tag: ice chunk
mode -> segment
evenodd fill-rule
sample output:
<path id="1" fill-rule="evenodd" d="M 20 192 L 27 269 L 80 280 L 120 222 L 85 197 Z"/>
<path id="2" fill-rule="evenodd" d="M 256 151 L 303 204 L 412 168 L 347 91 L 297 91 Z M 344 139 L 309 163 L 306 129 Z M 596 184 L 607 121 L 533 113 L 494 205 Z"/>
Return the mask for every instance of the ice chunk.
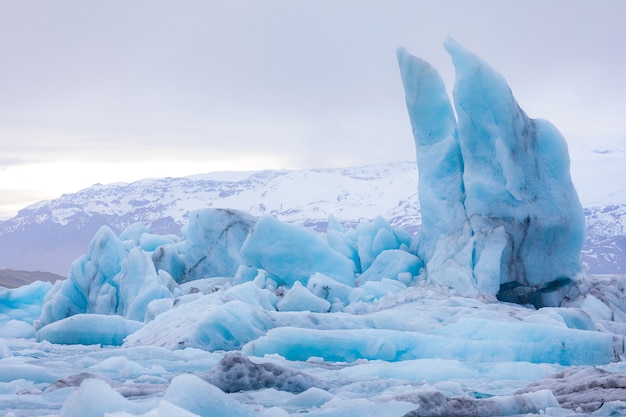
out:
<path id="1" fill-rule="evenodd" d="M 175 244 L 166 244 L 158 247 L 152 254 L 152 260 L 157 271 L 161 270 L 165 271 L 177 282 L 181 282 L 185 275 L 186 267 L 184 258 L 178 250 Z"/>
<path id="2" fill-rule="evenodd" d="M 291 286 L 296 281 L 306 283 L 310 276 L 317 272 L 321 273 L 344 284 L 353 286 L 355 266 L 349 259 L 332 249 L 324 239 L 303 228 L 283 223 L 270 216 L 264 216 L 259 221 L 245 241 L 241 251 L 243 256 L 251 266 L 263 269 L 273 275 L 281 282 Z"/>
<path id="3" fill-rule="evenodd" d="M 245 345 L 242 352 L 247 355 L 261 356 L 265 354 L 276 353 L 290 360 L 306 360 L 311 357 L 321 357 L 328 361 L 354 361 L 358 359 L 378 359 L 388 361 L 429 358 L 452 359 L 477 362 L 506 362 L 559 363 L 563 365 L 603 364 L 615 361 L 619 353 L 610 334 L 592 331 L 585 331 L 531 323 L 512 323 L 480 319 L 463 318 L 457 322 L 426 332 L 413 332 L 377 329 L 322 330 L 281 327 L 269 330 L 266 335 Z"/>
<path id="4" fill-rule="evenodd" d="M 118 411 L 127 411 L 136 414 L 145 410 L 141 407 L 125 398 L 108 385 L 105 381 L 98 379 L 85 379 L 78 389 L 71 394 L 64 403 L 59 415 L 61 417 L 82 417 L 86 416 L 95 417 L 104 417 L 110 413 Z"/>
<path id="5" fill-rule="evenodd" d="M 49 324 L 39 330 L 37 336 L 39 340 L 46 340 L 52 343 L 63 344 L 77 344 L 90 345 L 94 344 L 119 346 L 128 335 L 140 329 L 144 325 L 140 322 L 129 320 L 117 315 L 79 314 Z"/>
<path id="6" fill-rule="evenodd" d="M 258 306 L 251 305 L 237 300 L 230 301 L 223 304 L 212 299 L 212 295 L 207 295 L 189 302 L 176 305 L 171 309 L 160 314 L 138 331 L 129 336 L 126 341 L 125 346 L 153 345 L 174 349 L 189 347 L 195 347 L 212 351 L 219 350 L 233 350 L 240 349 L 242 345 L 261 336 L 270 328 L 274 326 L 271 319 L 265 310 Z"/>
<path id="7" fill-rule="evenodd" d="M 161 275 L 157 274 L 150 254 L 143 251 L 138 248 L 133 248 L 128 254 L 122 271 L 116 276 L 115 281 L 118 285 L 118 303 L 115 309 L 105 313 L 111 313 L 118 312 L 130 320 L 143 321 L 146 314 L 148 304 L 155 299 L 172 298 L 172 292 L 169 290 L 176 285 L 168 274 L 161 271 Z"/>
<path id="8" fill-rule="evenodd" d="M 112 356 L 89 367 L 90 370 L 112 377 L 136 378 L 145 373 L 145 369 L 136 362 L 130 360 L 125 356 Z"/>
<path id="9" fill-rule="evenodd" d="M 256 363 L 236 352 L 230 352 L 209 372 L 201 376 L 205 380 L 218 387 L 228 393 L 272 388 L 277 390 L 295 393 L 300 393 L 314 387 L 322 386 L 321 382 L 309 375 L 270 363 Z"/>
<path id="10" fill-rule="evenodd" d="M 179 375 L 173 379 L 164 396 L 165 400 L 202 417 L 226 416 L 233 417 L 261 417 L 260 414 L 251 409 L 247 408 L 230 397 L 220 389 L 194 375 Z"/>
<path id="11" fill-rule="evenodd" d="M 604 303 L 597 298 L 590 294 L 589 294 L 584 297 L 583 303 L 582 301 L 580 308 L 586 311 L 595 318 L 603 320 L 613 320 L 613 311 Z"/>
<path id="12" fill-rule="evenodd" d="M 26 380 L 38 383 L 49 383 L 54 381 L 58 378 L 50 371 L 41 366 L 19 362 L 10 357 L 0 360 L 0 382 L 8 382 L 18 380 Z"/>
<path id="13" fill-rule="evenodd" d="M 357 272 L 361 272 L 360 266 L 361 264 L 355 243 L 346 235 L 346 231 L 334 216 L 330 215 L 326 235 L 327 240 L 330 247 L 342 254 L 352 261 L 357 269 Z"/>
<path id="14" fill-rule="evenodd" d="M 408 288 L 404 284 L 398 281 L 385 278 L 383 278 L 379 281 L 367 281 L 358 287 L 354 288 L 349 297 L 350 303 L 363 302 L 370 303 L 384 296 L 397 293 Z"/>
<path id="15" fill-rule="evenodd" d="M 187 270 L 183 281 L 190 281 L 201 278 L 224 276 L 233 277 L 240 265 L 245 264 L 240 252 L 241 248 L 249 233 L 256 223 L 256 218 L 244 212 L 231 209 L 205 209 L 193 211 L 189 215 L 189 222 L 184 231 L 186 245 L 182 249 Z"/>
<path id="16" fill-rule="evenodd" d="M 317 273 L 309 278 L 307 285 L 307 289 L 312 293 L 319 297 L 325 299 L 331 303 L 334 303 L 338 301 L 344 304 L 348 304 L 350 294 L 353 288 L 347 285 L 338 282 L 320 273 Z"/>
<path id="17" fill-rule="evenodd" d="M 547 364 L 536 364 L 525 362 L 464 362 L 453 359 L 416 359 L 397 362 L 370 361 L 343 368 L 340 372 L 341 377 L 350 380 L 395 379 L 433 384 L 439 386 L 440 382 L 457 380 L 474 381 L 494 381 L 498 380 L 507 381 L 510 385 L 514 381 L 533 381 L 545 378 L 555 373 L 556 366 Z"/>
<path id="18" fill-rule="evenodd" d="M 52 284 L 47 282 L 35 281 L 36 282 L 13 289 L 7 289 L 0 286 L 0 324 L 13 320 L 23 321 L 31 324 L 39 317 L 44 300 L 47 293 L 52 288 Z"/>
<path id="19" fill-rule="evenodd" d="M 580 309 L 570 308 L 556 308 L 546 307 L 538 310 L 536 316 L 538 316 L 537 323 L 545 323 L 547 322 L 546 318 L 562 322 L 567 327 L 572 329 L 587 330 L 599 330 L 589 315 Z M 530 315 L 523 320 L 528 321 L 528 317 L 532 317 L 536 315 Z"/>
<path id="20" fill-rule="evenodd" d="M 148 322 L 152 320 L 157 316 L 162 313 L 170 309 L 174 303 L 174 299 L 165 298 L 161 299 L 153 300 L 149 302 L 146 308 L 146 312 L 144 318 L 144 322 Z"/>
<path id="21" fill-rule="evenodd" d="M 0 321 L 0 338 L 36 338 L 36 332 L 33 326 L 23 321 L 15 320 L 11 320 L 3 324 Z"/>
<path id="22" fill-rule="evenodd" d="M 141 237 L 146 233 L 150 233 L 150 229 L 144 224 L 140 222 L 135 222 L 126 228 L 119 236 L 120 240 L 125 241 L 132 241 L 134 245 L 139 245 Z"/>
<path id="23" fill-rule="evenodd" d="M 331 306 L 330 302 L 313 294 L 298 281 L 296 281 L 291 288 L 286 293 L 276 306 L 279 311 L 306 311 L 323 313 L 329 311 Z"/>
<path id="24" fill-rule="evenodd" d="M 371 221 L 359 224 L 356 229 L 358 255 L 360 262 L 360 271 L 365 271 L 371 266 L 374 261 L 383 251 L 391 249 L 399 249 L 402 243 L 398 238 L 396 234 L 387 221 L 380 216 L 378 216 Z"/>
<path id="25" fill-rule="evenodd" d="M 327 361 L 354 361 L 358 359 L 379 359 L 389 361 L 396 361 L 405 358 L 406 352 L 411 350 L 418 343 L 416 335 L 405 332 L 398 332 L 386 330 L 362 329 L 340 330 L 325 330 L 305 329 L 290 327 L 280 327 L 271 330 L 265 335 L 245 345 L 242 350 L 243 354 L 251 356 L 262 356 L 266 354 L 276 353 L 290 360 L 300 360 L 304 361 L 312 357 L 323 358 Z"/>
<path id="26" fill-rule="evenodd" d="M 140 236 L 139 242 L 139 246 L 143 251 L 152 252 L 164 245 L 171 245 L 175 243 L 178 239 L 171 235 L 161 235 L 149 233 L 145 233 Z"/>
<path id="27" fill-rule="evenodd" d="M 288 413 L 283 409 L 279 407 L 271 407 L 263 412 L 263 416 L 266 417 L 290 417 L 289 413 Z"/>
<path id="28" fill-rule="evenodd" d="M 398 50 L 398 59 L 406 95 L 406 101 L 415 139 L 419 176 L 419 191 L 423 222 L 421 231 L 412 247 L 425 262 L 429 280 L 452 287 L 462 294 L 469 295 L 478 293 L 496 295 L 502 285 L 514 282 L 526 287 L 549 287 L 550 291 L 537 292 L 533 302 L 539 306 L 559 304 L 565 294 L 554 283 L 567 284 L 581 273 L 580 252 L 583 241 L 584 219 L 581 207 L 569 174 L 569 160 L 565 141 L 558 131 L 546 121 L 531 119 L 520 109 L 503 77 L 492 69 L 482 60 L 449 38 L 444 45 L 452 58 L 456 71 L 454 98 L 458 124 L 455 118 L 441 78 L 435 69 L 423 60 L 411 56 L 403 49 Z"/>
<path id="29" fill-rule="evenodd" d="M 290 407 L 295 407 L 298 409 L 309 409 L 315 407 L 319 408 L 324 404 L 332 399 L 333 395 L 326 391 L 319 388 L 312 387 L 305 391 L 299 394 L 285 402 L 285 406 Z"/>
<path id="30" fill-rule="evenodd" d="M 473 318 L 463 318 L 456 322 L 429 332 L 434 335 L 440 335 L 459 340 L 464 340 L 466 344 L 466 358 L 470 358 L 479 351 L 472 351 L 478 348 L 482 341 L 489 341 L 489 349 L 492 352 L 484 351 L 480 355 L 490 355 L 495 360 L 505 360 L 524 361 L 536 363 L 559 363 L 563 365 L 599 364 L 613 362 L 620 353 L 617 349 L 612 335 L 595 331 L 587 331 L 534 323 L 514 323 Z"/>
<path id="31" fill-rule="evenodd" d="M 379 281 L 384 278 L 393 279 L 397 279 L 400 274 L 408 272 L 412 277 L 418 275 L 423 265 L 421 259 L 410 253 L 402 250 L 390 249 L 382 252 L 377 256 L 369 268 L 357 278 L 357 282 L 361 284 L 367 281 Z"/>
<path id="32" fill-rule="evenodd" d="M 88 254 L 74 261 L 68 280 L 58 281 L 46 295 L 39 320 L 35 321 L 35 327 L 40 328 L 50 323 L 78 314 L 118 314 L 132 320 L 144 321 L 148 302 L 159 298 L 172 298 L 172 292 L 176 292 L 176 284 L 168 273 L 164 271 L 157 272 L 150 253 L 133 246 L 126 248 L 124 243 L 131 240 L 122 241 L 108 227 L 101 227 L 90 244 Z M 140 229 L 128 234 L 132 237 L 145 229 Z"/>
<path id="33" fill-rule="evenodd" d="M 78 259 L 73 263 L 68 280 L 58 281 L 49 292 L 44 301 L 40 318 L 35 324 L 37 328 L 44 326 L 57 320 L 63 319 L 72 315 L 91 312 L 105 314 L 113 313 L 118 302 L 116 293 L 117 285 L 113 280 L 116 275 L 121 271 L 123 261 L 127 255 L 127 251 L 119 238 L 108 227 L 103 226 L 96 233 L 89 246 L 88 254 Z"/>

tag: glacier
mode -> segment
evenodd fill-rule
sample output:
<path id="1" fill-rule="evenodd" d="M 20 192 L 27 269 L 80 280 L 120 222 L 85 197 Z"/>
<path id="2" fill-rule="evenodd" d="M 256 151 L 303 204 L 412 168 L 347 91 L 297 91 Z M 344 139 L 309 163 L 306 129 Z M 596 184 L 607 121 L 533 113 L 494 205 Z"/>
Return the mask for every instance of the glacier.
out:
<path id="1" fill-rule="evenodd" d="M 0 408 L 5 416 L 209 416 L 222 415 L 259 417 L 332 416 L 583 416 L 626 415 L 626 366 L 623 360 L 626 330 L 625 276 L 585 276 L 580 261 L 584 217 L 569 175 L 567 148 L 563 138 L 548 122 L 529 119 L 517 104 L 503 78 L 479 58 L 450 39 L 444 43 L 458 71 L 452 106 L 437 70 L 401 48 L 397 53 L 416 149 L 423 221 L 420 231 L 414 237 L 379 215 L 349 226 L 330 215 L 326 234 L 283 222 L 268 214 L 202 206 L 190 212 L 181 237 L 161 233 L 142 223 L 132 223 L 119 233 L 102 226 L 94 235 L 85 254 L 74 261 L 67 279 L 51 284 L 37 282 L 17 289 L 0 289 Z"/>

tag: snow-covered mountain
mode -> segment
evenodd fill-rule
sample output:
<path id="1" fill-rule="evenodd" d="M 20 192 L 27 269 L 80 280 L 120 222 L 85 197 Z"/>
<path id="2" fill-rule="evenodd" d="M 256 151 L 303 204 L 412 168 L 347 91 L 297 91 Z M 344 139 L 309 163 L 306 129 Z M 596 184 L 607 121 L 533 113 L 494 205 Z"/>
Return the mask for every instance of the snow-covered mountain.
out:
<path id="1" fill-rule="evenodd" d="M 180 235 L 182 226 L 186 224 L 189 211 L 204 208 L 236 208 L 257 216 L 271 214 L 283 221 L 302 225 L 318 230 L 325 230 L 330 213 L 344 224 L 355 224 L 361 219 L 369 219 L 381 215 L 393 224 L 414 232 L 420 223 L 419 206 L 417 196 L 417 174 L 414 161 L 348 168 L 285 171 L 218 172 L 181 178 L 148 179 L 126 184 L 96 185 L 73 194 L 65 194 L 54 200 L 37 203 L 21 210 L 16 217 L 0 223 L 0 267 L 29 270 L 41 270 L 66 274 L 73 260 L 85 252 L 90 240 L 101 225 L 108 225 L 117 234 L 136 221 L 149 224 L 153 232 L 161 234 L 171 233 Z"/>
<path id="2" fill-rule="evenodd" d="M 283 221 L 303 225 L 323 232 L 330 214 L 346 225 L 355 225 L 361 220 L 382 216 L 394 227 L 402 227 L 411 233 L 417 231 L 421 222 L 417 192 L 417 170 L 414 162 L 396 162 L 387 164 L 356 167 L 283 171 L 217 172 L 181 178 L 147 179 L 135 182 L 93 186 L 73 194 L 65 194 L 54 200 L 42 202 L 24 208 L 14 218 L 0 223 L 0 267 L 28 270 L 39 270 L 66 274 L 73 260 L 86 252 L 88 243 L 101 225 L 108 225 L 116 234 L 135 222 L 146 222 L 156 234 L 181 234 L 181 229 L 187 222 L 189 211 L 206 207 L 239 209 L 257 216 L 271 214 Z M 607 183 L 595 177 L 620 161 L 601 155 L 596 159 L 573 163 L 573 176 L 584 206 L 587 225 L 587 238 L 583 253 L 583 263 L 591 273 L 618 273 L 626 269 L 626 190 L 621 183 Z"/>

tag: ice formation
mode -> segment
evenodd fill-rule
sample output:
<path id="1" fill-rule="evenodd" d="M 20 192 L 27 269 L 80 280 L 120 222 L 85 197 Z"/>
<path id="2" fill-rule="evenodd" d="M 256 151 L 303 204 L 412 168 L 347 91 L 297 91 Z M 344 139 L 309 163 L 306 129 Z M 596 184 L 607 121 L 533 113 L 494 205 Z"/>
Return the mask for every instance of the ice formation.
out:
<path id="1" fill-rule="evenodd" d="M 456 69 L 454 99 L 457 121 L 440 76 L 432 66 L 402 49 L 398 50 L 398 58 L 406 96 L 406 101 L 415 139 L 419 174 L 419 192 L 423 221 L 421 233 L 412 248 L 425 260 L 429 280 L 447 285 L 464 294 L 493 294 L 514 290 L 518 300 L 539 305 L 556 302 L 538 293 L 534 299 L 528 294 L 535 289 L 555 290 L 574 280 L 581 271 L 580 256 L 584 235 L 584 219 L 582 209 L 569 175 L 569 159 L 565 141 L 555 127 L 545 120 L 531 119 L 520 109 L 503 77 L 492 69 L 486 63 L 450 38 L 444 43 Z"/>

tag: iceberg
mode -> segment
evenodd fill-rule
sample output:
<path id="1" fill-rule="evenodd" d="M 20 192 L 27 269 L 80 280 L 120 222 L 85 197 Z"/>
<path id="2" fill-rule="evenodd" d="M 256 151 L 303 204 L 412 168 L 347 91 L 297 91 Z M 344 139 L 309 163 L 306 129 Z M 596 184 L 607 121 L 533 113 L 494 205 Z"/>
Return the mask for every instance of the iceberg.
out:
<path id="1" fill-rule="evenodd" d="M 143 321 L 149 303 L 155 299 L 172 298 L 176 285 L 171 276 L 165 271 L 156 269 L 150 253 L 142 250 L 136 245 L 140 244 L 135 233 L 122 233 L 118 238 L 108 227 L 102 226 L 95 235 L 89 247 L 88 254 L 78 259 L 73 263 L 68 279 L 56 282 L 45 296 L 40 317 L 34 323 L 37 330 L 53 322 L 78 314 L 117 314 L 134 321 Z M 136 226 L 131 226 L 129 232 L 136 230 Z"/>
<path id="2" fill-rule="evenodd" d="M 184 281 L 191 281 L 202 278 L 221 276 L 226 277 L 233 277 L 239 266 L 245 264 L 241 252 L 241 248 L 248 235 L 256 223 L 257 219 L 249 214 L 238 210 L 214 209 L 204 209 L 190 213 L 189 223 L 183 231 L 185 237 L 184 260 L 187 272 L 184 277 Z"/>
<path id="3" fill-rule="evenodd" d="M 309 278 L 316 273 L 323 274 L 349 286 L 354 286 L 355 265 L 352 261 L 331 247 L 327 241 L 307 230 L 299 227 L 281 222 L 270 215 L 261 217 L 243 244 L 240 252 L 249 265 L 267 271 L 281 283 L 291 286 L 297 281 L 306 285 Z"/>
<path id="4" fill-rule="evenodd" d="M 400 48 L 397 52 L 409 116 L 414 134 L 419 175 L 419 193 L 423 222 L 420 234 L 412 244 L 412 248 L 425 262 L 429 280 L 452 288 L 465 295 L 496 295 L 514 289 L 520 302 L 531 302 L 537 306 L 561 303 L 568 287 L 582 272 L 580 257 L 584 236 L 584 220 L 583 211 L 569 174 L 569 157 L 565 140 L 555 127 L 546 120 L 529 118 L 518 105 L 504 78 L 480 58 L 450 38 L 444 43 L 456 69 L 453 109 L 440 76 L 431 65 Z"/>
<path id="5" fill-rule="evenodd" d="M 19 321 L 31 323 L 38 318 L 47 293 L 48 293 L 53 285 L 47 282 L 35 281 L 36 282 L 13 289 L 7 289 L 0 286 L 0 326 L 11 321 Z"/>

